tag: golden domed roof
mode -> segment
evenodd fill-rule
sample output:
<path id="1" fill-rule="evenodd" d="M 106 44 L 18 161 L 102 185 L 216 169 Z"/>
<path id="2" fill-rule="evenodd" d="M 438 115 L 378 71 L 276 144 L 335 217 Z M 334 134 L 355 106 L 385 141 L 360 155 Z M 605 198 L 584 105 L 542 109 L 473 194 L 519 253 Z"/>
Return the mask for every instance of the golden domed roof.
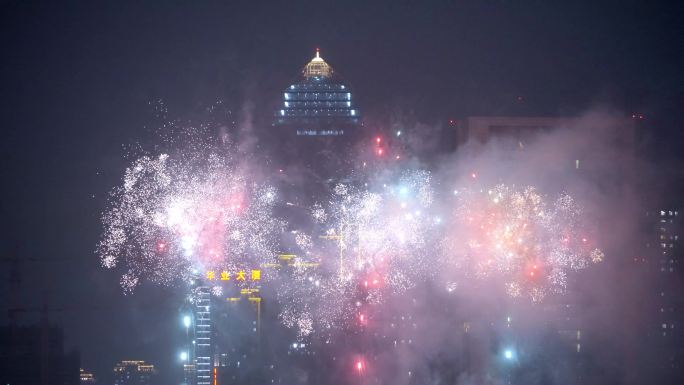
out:
<path id="1" fill-rule="evenodd" d="M 333 71 L 331 67 L 320 57 L 320 52 L 318 48 L 316 51 L 316 56 L 305 66 L 303 70 L 303 74 L 305 78 L 320 77 L 327 78 L 331 76 Z"/>

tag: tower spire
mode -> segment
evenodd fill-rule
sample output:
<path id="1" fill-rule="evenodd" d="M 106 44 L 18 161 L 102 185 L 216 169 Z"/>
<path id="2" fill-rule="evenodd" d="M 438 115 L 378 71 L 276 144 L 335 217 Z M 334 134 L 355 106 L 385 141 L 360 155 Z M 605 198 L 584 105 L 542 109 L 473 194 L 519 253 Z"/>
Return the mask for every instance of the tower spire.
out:
<path id="1" fill-rule="evenodd" d="M 316 56 L 304 67 L 303 73 L 306 78 L 326 78 L 330 77 L 332 73 L 332 69 L 320 56 L 320 49 L 316 47 Z"/>

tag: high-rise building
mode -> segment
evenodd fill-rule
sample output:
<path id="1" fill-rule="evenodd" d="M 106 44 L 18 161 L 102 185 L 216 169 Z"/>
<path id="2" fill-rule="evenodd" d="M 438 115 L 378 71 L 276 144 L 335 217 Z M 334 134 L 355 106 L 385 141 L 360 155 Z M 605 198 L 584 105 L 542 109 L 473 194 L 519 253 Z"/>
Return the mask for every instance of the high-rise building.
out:
<path id="1" fill-rule="evenodd" d="M 289 171 L 296 170 L 311 181 L 327 184 L 332 179 L 348 173 L 352 164 L 356 157 L 348 155 L 363 134 L 360 110 L 355 103 L 354 95 L 348 85 L 342 83 L 339 75 L 320 55 L 317 50 L 315 57 L 303 68 L 300 78 L 283 91 L 281 105 L 274 113 L 273 128 L 269 133 L 269 139 L 262 141 L 277 146 L 272 153 L 274 163 L 287 177 Z"/>
<path id="2" fill-rule="evenodd" d="M 114 384 L 117 385 L 152 385 L 156 372 L 154 365 L 148 364 L 141 360 L 123 360 L 116 364 L 114 368 L 115 379 Z"/>
<path id="3" fill-rule="evenodd" d="M 209 287 L 202 286 L 197 289 L 197 297 L 195 307 L 195 350 L 194 355 L 195 361 L 196 385 L 210 385 L 212 377 L 212 359 L 214 352 L 212 341 L 211 304 L 211 292 Z"/>
<path id="4" fill-rule="evenodd" d="M 650 305 L 650 316 L 647 316 L 646 333 L 648 340 L 643 346 L 648 346 L 647 351 L 651 352 L 645 360 L 645 365 L 656 374 L 654 380 L 660 384 L 681 383 L 684 379 L 682 372 L 684 365 L 684 334 L 681 329 L 684 324 L 684 315 L 682 311 L 684 304 L 681 294 L 684 287 L 682 276 L 681 264 L 683 259 L 681 241 L 683 226 L 682 213 L 678 208 L 668 207 L 660 210 L 651 211 L 647 213 L 649 236 L 646 242 L 646 257 L 643 266 L 644 273 L 650 274 L 650 281 L 655 283 L 648 301 Z"/>
<path id="5" fill-rule="evenodd" d="M 256 379 L 255 373 L 262 373 L 263 361 L 259 355 L 259 340 L 262 303 L 259 291 L 260 270 L 254 270 L 249 273 L 250 280 L 254 280 L 255 272 L 259 272 L 259 279 L 248 287 L 242 287 L 233 280 L 196 277 L 199 285 L 195 287 L 191 306 L 183 312 L 182 320 L 186 330 L 187 345 L 180 355 L 183 366 L 186 385 L 203 385 L 221 383 L 243 383 L 264 382 Z M 191 309 L 192 317 L 186 312 Z"/>
<path id="6" fill-rule="evenodd" d="M 303 68 L 301 79 L 284 90 L 282 106 L 275 113 L 274 125 L 292 135 L 308 137 L 353 135 L 360 125 L 360 112 L 353 102 L 351 90 L 343 84 L 330 65 L 320 57 L 320 53 L 317 49 L 316 56 Z"/>

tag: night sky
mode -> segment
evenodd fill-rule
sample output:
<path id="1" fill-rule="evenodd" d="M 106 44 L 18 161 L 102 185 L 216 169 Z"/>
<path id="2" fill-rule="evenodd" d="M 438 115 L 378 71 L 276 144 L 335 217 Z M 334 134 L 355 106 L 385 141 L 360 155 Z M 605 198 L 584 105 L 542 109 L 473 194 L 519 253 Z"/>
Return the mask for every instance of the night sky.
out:
<path id="1" fill-rule="evenodd" d="M 49 287 L 52 319 L 64 326 L 68 345 L 81 351 L 83 367 L 106 379 L 115 361 L 135 357 L 157 364 L 172 379 L 179 341 L 178 296 L 172 290 L 145 285 L 135 296 L 123 296 L 116 274 L 102 268 L 94 251 L 101 231 L 100 214 L 105 209 L 107 192 L 119 182 L 126 164 L 123 145 L 152 140 L 145 126 L 150 114 L 149 102 L 162 99 L 174 114 L 185 115 L 221 98 L 237 112 L 252 111 L 257 131 L 271 129 L 267 122 L 279 100 L 281 90 L 296 79 L 299 71 L 319 46 L 322 55 L 352 87 L 366 119 L 384 123 L 397 109 L 426 124 L 437 126 L 455 118 L 477 115 L 574 115 L 595 107 L 646 115 L 645 130 L 655 159 L 678 158 L 682 139 L 684 44 L 682 29 L 683 6 L 678 2 L 613 1 L 608 2 L 488 1 L 381 2 L 150 2 L 1 2 L 0 37 L 3 46 L 0 160 L 2 183 L 0 252 L 41 260 L 24 264 L 23 301 L 26 306 L 40 307 L 42 290 Z M 3 285 L 7 285 L 7 264 L 1 265 Z M 22 317 L 28 323 L 35 314 Z"/>

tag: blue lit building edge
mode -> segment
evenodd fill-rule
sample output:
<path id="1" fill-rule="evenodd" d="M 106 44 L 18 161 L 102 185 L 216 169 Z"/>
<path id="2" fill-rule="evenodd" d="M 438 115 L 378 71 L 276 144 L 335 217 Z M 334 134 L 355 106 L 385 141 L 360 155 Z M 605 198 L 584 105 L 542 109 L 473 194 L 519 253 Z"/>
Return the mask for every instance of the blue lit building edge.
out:
<path id="1" fill-rule="evenodd" d="M 322 60 L 317 51 L 317 55 L 304 69 L 302 82 L 290 85 L 283 93 L 283 101 L 280 109 L 275 112 L 274 125 L 293 128 L 298 136 L 340 136 L 353 127 L 361 124 L 360 111 L 354 105 L 350 89 L 334 79 L 332 69 Z"/>

